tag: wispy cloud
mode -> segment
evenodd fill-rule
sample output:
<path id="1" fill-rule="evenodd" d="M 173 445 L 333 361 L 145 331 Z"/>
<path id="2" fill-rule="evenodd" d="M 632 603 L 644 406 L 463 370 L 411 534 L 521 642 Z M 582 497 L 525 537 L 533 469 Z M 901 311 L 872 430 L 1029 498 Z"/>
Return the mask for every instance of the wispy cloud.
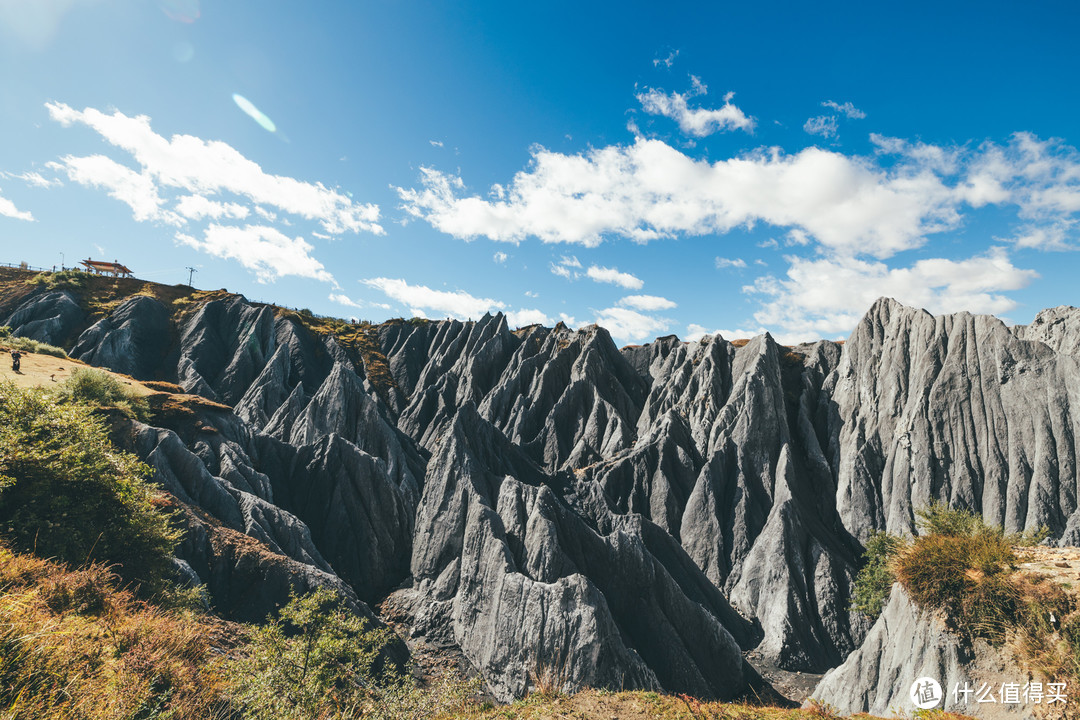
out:
<path id="1" fill-rule="evenodd" d="M 508 311 L 506 314 L 508 324 L 512 327 L 524 327 L 530 325 L 539 325 L 550 326 L 554 324 L 553 320 L 542 311 L 534 309 L 520 309 L 522 310 Z"/>
<path id="2" fill-rule="evenodd" d="M 385 310 L 391 310 L 391 305 L 383 303 L 376 303 L 353 299 L 342 293 L 331 293 L 328 297 L 329 300 L 338 304 L 357 309 L 371 309 L 375 308 Z"/>
<path id="3" fill-rule="evenodd" d="M 11 200 L 0 195 L 0 216 L 26 221 L 34 221 L 32 214 L 27 211 L 20 211 Z"/>
<path id="4" fill-rule="evenodd" d="M 804 124 L 803 128 L 806 133 L 813 135 L 817 135 L 826 138 L 832 138 L 837 136 L 838 132 L 838 122 L 836 116 L 819 116 L 808 119 Z"/>
<path id="5" fill-rule="evenodd" d="M 504 264 L 509 257 L 506 253 L 499 251 L 493 254 L 493 258 L 494 262 L 498 264 Z"/>
<path id="6" fill-rule="evenodd" d="M 626 296 L 619 300 L 618 304 L 622 306 L 629 307 L 643 311 L 658 311 L 672 309 L 678 306 L 676 303 L 666 298 L 660 296 L 644 295 L 631 295 Z"/>
<path id="7" fill-rule="evenodd" d="M 0 172 L 0 178 L 6 178 L 19 180 L 32 187 L 46 189 L 62 186 L 63 182 L 55 178 L 46 178 L 39 173 L 34 171 L 29 171 L 22 173 Z"/>
<path id="8" fill-rule="evenodd" d="M 753 330 L 737 328 L 735 329 L 722 329 L 708 330 L 706 327 L 699 324 L 692 323 L 687 326 L 685 337 L 682 339 L 692 342 L 700 340 L 706 336 L 714 336 L 719 334 L 726 340 L 732 340 L 750 338 L 763 334 L 768 331 L 764 328 L 759 327 Z"/>
<path id="9" fill-rule="evenodd" d="M 250 209 L 246 206 L 236 203 L 217 202 L 200 195 L 190 195 L 181 197 L 176 203 L 175 208 L 176 213 L 191 220 L 200 220 L 206 218 L 219 219 L 223 218 L 246 219 L 250 214 Z M 270 220 L 276 219 L 270 216 Z"/>
<path id="10" fill-rule="evenodd" d="M 727 258 L 719 256 L 715 258 L 714 264 L 717 269 L 736 268 L 742 269 L 746 267 L 746 262 L 740 258 Z"/>
<path id="11" fill-rule="evenodd" d="M 581 276 L 582 265 L 576 256 L 567 256 L 563 255 L 558 262 L 552 262 L 550 265 L 551 273 L 569 280 L 575 280 Z"/>
<path id="12" fill-rule="evenodd" d="M 755 125 L 754 120 L 731 102 L 734 94 L 729 92 L 724 97 L 724 104 L 719 108 L 690 107 L 689 99 L 698 96 L 704 96 L 707 92 L 706 86 L 696 77 L 692 76 L 693 90 L 687 94 L 673 93 L 665 93 L 661 90 L 649 88 L 638 94 L 637 98 L 645 112 L 675 120 L 684 133 L 697 137 L 704 137 L 717 132 L 736 130 L 752 131 Z"/>
<path id="13" fill-rule="evenodd" d="M 936 258 L 921 260 L 908 267 L 889 267 L 886 263 L 843 257 L 813 259 L 789 257 L 789 268 L 785 277 L 763 276 L 745 290 L 763 299 L 763 306 L 754 316 L 757 321 L 803 340 L 835 336 L 850 330 L 877 297 L 886 296 L 938 313 L 966 310 L 978 313 L 1005 313 L 1016 307 L 1016 302 L 1001 293 L 1025 287 L 1039 276 L 1036 272 L 1014 266 L 1004 248 L 996 247 L 983 254 L 960 260 Z"/>
<path id="14" fill-rule="evenodd" d="M 177 213 L 164 207 L 165 202 L 152 178 L 145 174 L 138 172 L 103 155 L 92 155 L 82 157 L 66 156 L 58 163 L 48 163 L 49 168 L 64 172 L 70 180 L 81 185 L 105 190 L 109 196 L 128 205 L 136 221 L 155 221 L 176 226 L 182 225 L 184 221 Z"/>
<path id="15" fill-rule="evenodd" d="M 663 57 L 658 57 L 653 59 L 653 63 L 654 67 L 658 67 L 663 66 L 670 69 L 674 63 L 679 54 L 679 50 L 672 50 L 670 53 Z"/>
<path id="16" fill-rule="evenodd" d="M 170 222 L 177 216 L 170 211 L 150 212 L 146 202 L 161 207 L 160 191 L 168 189 L 208 198 L 225 193 L 236 195 L 250 202 L 319 223 L 326 232 L 336 235 L 348 232 L 384 233 L 378 222 L 379 208 L 373 204 L 359 204 L 343 193 L 325 186 L 269 173 L 224 142 L 204 140 L 190 135 L 175 135 L 167 139 L 153 131 L 148 116 L 131 117 L 117 111 L 109 115 L 90 107 L 80 111 L 62 103 L 47 103 L 51 118 L 65 126 L 80 123 L 93 129 L 112 145 L 131 154 L 141 169 L 137 172 L 114 162 L 108 164 L 97 158 L 63 157 L 59 163 L 72 179 L 83 184 L 108 188 L 126 202 L 133 197 L 131 189 L 137 186 L 139 195 L 133 209 L 142 217 Z M 117 167 L 126 168 L 129 172 L 122 175 Z"/>
<path id="17" fill-rule="evenodd" d="M 845 102 L 841 104 L 834 101 L 825 101 L 821 103 L 823 107 L 831 108 L 851 119 L 865 119 L 866 113 L 857 108 L 850 102 Z"/>
<path id="18" fill-rule="evenodd" d="M 642 280 L 629 273 L 621 272 L 616 268 L 611 268 L 593 265 L 587 269 L 586 274 L 589 278 L 597 282 L 614 284 L 624 288 L 637 290 L 642 288 L 644 284 Z"/>
<path id="19" fill-rule="evenodd" d="M 672 321 L 666 318 L 657 317 L 624 307 L 611 307 L 598 311 L 595 323 L 607 329 L 614 339 L 619 342 L 639 342 L 652 339 L 669 328 Z"/>
<path id="20" fill-rule="evenodd" d="M 221 258 L 233 259 L 255 273 L 260 282 L 267 282 L 285 276 L 297 276 L 332 282 L 333 278 L 321 263 L 312 256 L 313 247 L 301 237 L 291 238 L 273 227 L 253 225 L 234 227 L 211 224 L 205 231 L 201 239 L 184 233 L 178 233 L 175 238 L 182 244 Z"/>
<path id="21" fill-rule="evenodd" d="M 423 285 L 413 285 L 402 279 L 377 277 L 360 281 L 365 284 L 382 292 L 388 297 L 406 306 L 415 316 L 426 317 L 433 315 L 437 317 L 451 317 L 460 319 L 477 318 L 488 312 L 506 308 L 504 303 L 488 298 L 478 298 L 464 291 L 447 291 L 435 290 Z"/>
<path id="22" fill-rule="evenodd" d="M 424 285 L 411 284 L 403 279 L 378 277 L 361 280 L 363 284 L 381 291 L 389 298 L 407 307 L 414 316 L 440 318 L 448 317 L 462 320 L 477 319 L 486 313 L 505 312 L 509 326 L 520 327 L 533 324 L 552 325 L 552 319 L 540 310 L 526 308 L 508 309 L 506 303 L 490 298 L 477 297 L 463 290 L 448 291 L 436 290 Z"/>

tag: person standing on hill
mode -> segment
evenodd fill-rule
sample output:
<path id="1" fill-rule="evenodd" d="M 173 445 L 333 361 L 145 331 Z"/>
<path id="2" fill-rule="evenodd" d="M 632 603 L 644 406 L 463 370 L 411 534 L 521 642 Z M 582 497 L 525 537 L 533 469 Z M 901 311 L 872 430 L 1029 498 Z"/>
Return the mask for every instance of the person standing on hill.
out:
<path id="1" fill-rule="evenodd" d="M 21 362 L 22 353 L 16 349 L 11 351 L 12 367 L 13 372 L 20 372 Z"/>

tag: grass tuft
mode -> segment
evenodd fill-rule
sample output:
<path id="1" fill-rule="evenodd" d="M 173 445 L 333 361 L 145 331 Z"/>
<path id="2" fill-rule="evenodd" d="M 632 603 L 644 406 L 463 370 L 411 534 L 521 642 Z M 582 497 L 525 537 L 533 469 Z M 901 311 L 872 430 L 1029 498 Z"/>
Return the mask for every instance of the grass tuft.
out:
<path id="1" fill-rule="evenodd" d="M 149 409 L 146 399 L 131 389 L 111 374 L 93 368 L 75 368 L 59 387 L 59 395 L 64 401 L 85 404 L 100 407 L 114 407 L 120 409 L 127 417 L 146 419 Z"/>

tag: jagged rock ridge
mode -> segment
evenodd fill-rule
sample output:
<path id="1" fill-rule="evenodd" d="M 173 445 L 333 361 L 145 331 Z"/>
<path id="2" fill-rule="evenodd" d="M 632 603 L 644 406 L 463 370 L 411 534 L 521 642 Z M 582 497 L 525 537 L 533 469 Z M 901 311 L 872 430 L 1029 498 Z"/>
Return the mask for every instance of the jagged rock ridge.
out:
<path id="1" fill-rule="evenodd" d="M 74 336 L 80 358 L 146 378 L 178 382 L 188 391 L 232 407 L 234 411 L 199 409 L 197 427 L 137 428 L 132 445 L 158 469 L 160 482 L 192 511 L 192 538 L 214 526 L 244 534 L 279 560 L 274 573 L 246 572 L 256 564 L 202 541 L 186 543 L 181 558 L 218 598 L 234 597 L 218 566 L 245 567 L 244 580 L 270 608 L 293 586 L 333 583 L 365 607 L 391 594 L 430 640 L 460 647 L 500 697 L 524 693 L 537 662 L 558 666 L 569 688 L 587 684 L 656 687 L 728 698 L 756 680 L 738 652 L 749 647 L 784 668 L 820 671 L 838 665 L 870 629 L 848 606 L 862 542 L 871 530 L 910 531 L 915 507 L 934 499 L 976 509 L 1013 531 L 1045 523 L 1062 542 L 1078 536 L 1075 460 L 1079 310 L 1056 307 L 1025 327 L 1008 328 L 994 318 L 961 314 L 937 318 L 886 299 L 875 304 L 843 347 L 830 341 L 784 349 L 767 335 L 734 344 L 716 336 L 685 344 L 672 337 L 619 351 L 601 327 L 510 330 L 502 314 L 471 322 L 389 322 L 367 330 L 371 354 L 358 358 L 333 334 L 314 333 L 295 317 L 233 297 L 215 299 L 180 314 L 134 297 L 91 325 L 72 293 L 35 292 L 0 312 L 17 332 L 49 340 Z M 389 370 L 389 380 L 370 369 L 368 359 Z"/>

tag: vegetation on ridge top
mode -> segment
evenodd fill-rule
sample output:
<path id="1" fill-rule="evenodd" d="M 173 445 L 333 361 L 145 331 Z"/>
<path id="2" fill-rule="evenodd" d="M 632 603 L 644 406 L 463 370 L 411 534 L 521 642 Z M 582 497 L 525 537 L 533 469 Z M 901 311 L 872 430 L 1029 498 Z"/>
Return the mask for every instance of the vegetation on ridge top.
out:
<path id="1" fill-rule="evenodd" d="M 980 638 L 1009 650 L 1021 666 L 1051 681 L 1080 685 L 1080 598 L 1068 585 L 1054 582 L 1039 574 L 1017 571 L 1026 549 L 1039 544 L 1048 535 L 1045 527 L 1033 532 L 1007 534 L 970 511 L 935 503 L 917 513 L 920 534 L 911 539 L 881 533 L 874 535 L 868 540 L 864 566 L 856 582 L 854 608 L 874 618 L 880 612 L 894 581 L 899 582 L 918 606 L 943 612 L 950 629 L 969 640 Z"/>

